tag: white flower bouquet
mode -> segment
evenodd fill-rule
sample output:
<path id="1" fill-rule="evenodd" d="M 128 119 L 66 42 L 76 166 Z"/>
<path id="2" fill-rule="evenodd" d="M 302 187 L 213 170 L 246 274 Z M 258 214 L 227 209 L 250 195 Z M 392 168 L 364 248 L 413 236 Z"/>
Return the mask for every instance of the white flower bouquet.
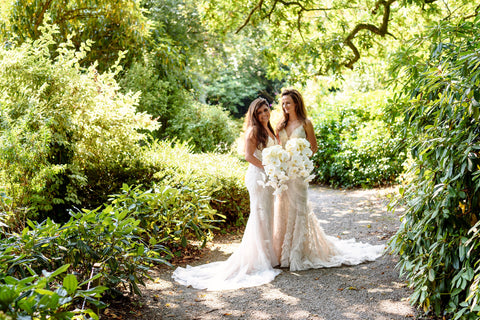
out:
<path id="1" fill-rule="evenodd" d="M 305 183 L 312 181 L 314 177 L 311 173 L 314 168 L 313 163 L 310 157 L 312 153 L 308 140 L 301 138 L 294 138 L 289 140 L 286 144 L 285 149 L 290 154 L 290 159 L 288 169 L 288 175 L 290 179 L 295 179 L 293 178 L 299 177 L 303 179 Z"/>
<path id="2" fill-rule="evenodd" d="M 264 166 L 267 177 L 264 176 L 264 181 L 258 181 L 259 184 L 265 187 L 270 186 L 274 188 L 274 195 L 278 195 L 289 187 L 285 184 L 289 179 L 301 178 L 306 183 L 310 182 L 315 177 L 311 173 L 313 170 L 313 163 L 309 158 L 312 154 L 308 140 L 301 138 L 295 138 L 288 141 L 284 149 L 279 145 L 277 145 L 263 149 L 262 154 L 262 162 Z"/>
<path id="3" fill-rule="evenodd" d="M 264 175 L 264 181 L 258 181 L 259 184 L 265 187 L 270 186 L 274 188 L 274 195 L 280 194 L 284 190 L 288 188 L 285 183 L 289 178 L 287 175 L 289 155 L 287 151 L 283 149 L 279 144 L 274 146 L 263 149 L 262 154 L 262 162 L 264 166 L 268 179 Z"/>

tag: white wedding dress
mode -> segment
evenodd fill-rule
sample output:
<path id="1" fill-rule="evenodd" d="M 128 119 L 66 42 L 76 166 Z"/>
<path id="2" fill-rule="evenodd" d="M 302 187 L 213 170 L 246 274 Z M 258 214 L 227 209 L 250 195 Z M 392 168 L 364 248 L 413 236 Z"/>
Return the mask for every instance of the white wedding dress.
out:
<path id="1" fill-rule="evenodd" d="M 287 182 L 288 189 L 284 191 L 277 197 L 275 205 L 274 226 L 273 238 L 275 251 L 280 260 L 281 267 L 287 267 L 292 271 L 304 270 L 313 268 L 334 267 L 342 265 L 355 265 L 367 261 L 372 261 L 382 255 L 384 250 L 384 245 L 373 245 L 357 242 L 353 239 L 343 240 L 326 235 L 308 204 L 308 184 L 298 178 Z M 283 147 L 290 138 L 306 138 L 306 134 L 302 125 L 293 130 L 289 138 L 284 128 L 278 133 Z"/>
<path id="2" fill-rule="evenodd" d="M 273 280 L 281 271 L 273 268 L 279 264 L 278 259 L 274 252 L 272 240 L 273 224 L 273 208 L 274 202 L 273 189 L 269 187 L 263 187 L 259 185 L 258 180 L 265 180 L 261 174 L 265 172 L 250 163 L 246 173 L 245 181 L 250 197 L 250 213 L 240 247 L 226 260 L 192 267 L 187 265 L 186 268 L 178 267 L 174 272 L 172 276 L 178 283 L 198 289 L 217 290 L 225 290 L 262 285 Z M 257 159 L 262 160 L 261 150 L 257 149 L 254 154 Z M 275 141 L 269 137 L 267 147 L 275 145 Z"/>

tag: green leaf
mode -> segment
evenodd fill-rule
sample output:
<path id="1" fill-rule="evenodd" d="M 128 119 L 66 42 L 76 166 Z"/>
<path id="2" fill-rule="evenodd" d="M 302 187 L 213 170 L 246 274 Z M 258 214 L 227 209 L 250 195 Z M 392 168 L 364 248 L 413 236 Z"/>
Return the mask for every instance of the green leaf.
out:
<path id="1" fill-rule="evenodd" d="M 63 286 L 70 295 L 74 294 L 76 292 L 78 285 L 78 281 L 75 275 L 71 274 L 70 274 L 66 276 L 65 277 L 63 281 Z"/>
<path id="2" fill-rule="evenodd" d="M 35 293 L 36 292 L 39 294 L 48 296 L 52 296 L 54 293 L 55 292 L 45 289 L 44 289 L 39 288 L 35 289 Z"/>
<path id="3" fill-rule="evenodd" d="M 432 282 L 435 280 L 435 271 L 432 269 L 430 269 L 428 275 L 429 280 Z"/>
<path id="4" fill-rule="evenodd" d="M 48 272 L 44 272 L 49 275 L 45 277 L 49 278 L 52 278 L 66 271 L 67 271 L 70 266 L 70 264 L 67 264 L 60 267 L 52 273 L 48 274 Z"/>

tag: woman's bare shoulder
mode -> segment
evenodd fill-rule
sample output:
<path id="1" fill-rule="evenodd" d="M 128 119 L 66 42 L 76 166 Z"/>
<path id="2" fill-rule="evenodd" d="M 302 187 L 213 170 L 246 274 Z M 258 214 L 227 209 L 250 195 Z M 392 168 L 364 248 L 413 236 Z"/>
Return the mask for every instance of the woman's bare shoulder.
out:
<path id="1" fill-rule="evenodd" d="M 303 126 L 305 130 L 312 129 L 313 129 L 313 125 L 311 120 L 307 118 L 304 121 L 304 122 Z"/>
<path id="2" fill-rule="evenodd" d="M 245 139 L 252 141 L 256 141 L 256 135 L 255 128 L 251 127 L 248 127 L 245 132 Z"/>

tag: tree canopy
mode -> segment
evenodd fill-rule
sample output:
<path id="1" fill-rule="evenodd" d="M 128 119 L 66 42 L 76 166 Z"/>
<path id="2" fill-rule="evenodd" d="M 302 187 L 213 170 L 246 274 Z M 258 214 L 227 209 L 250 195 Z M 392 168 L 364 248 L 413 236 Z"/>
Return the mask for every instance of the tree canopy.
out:
<path id="1" fill-rule="evenodd" d="M 270 65 L 270 75 L 276 77 L 286 76 L 300 78 L 304 75 L 313 75 L 339 73 L 342 68 L 352 68 L 362 59 L 387 59 L 390 55 L 433 21 L 463 19 L 478 14 L 479 6 L 467 0 L 456 1 L 412 0 L 399 1 L 395 0 L 359 0 L 351 1 L 337 0 L 331 1 L 313 0 L 286 1 L 282 0 L 234 1 L 213 0 L 203 2 L 205 16 L 215 30 L 230 30 L 238 33 L 253 27 L 265 30 L 265 43 L 269 44 L 269 50 L 264 54 Z"/>
<path id="2" fill-rule="evenodd" d="M 105 0 L 92 1 L 88 0 L 76 0 L 72 1 L 60 0 L 22 0 L 18 1 L 5 1 L 2 6 L 6 14 L 1 21 L 2 35 L 3 40 L 13 40 L 21 44 L 27 39 L 37 39 L 41 33 L 41 27 L 47 17 L 51 20 L 51 23 L 58 25 L 60 31 L 56 37 L 57 43 L 64 42 L 69 38 L 78 49 L 81 43 L 90 40 L 94 42 L 89 55 L 85 58 L 84 63 L 90 64 L 98 60 L 100 70 L 112 64 L 117 60 L 119 51 L 129 50 L 124 61 L 129 63 L 138 52 L 137 48 L 142 48 L 150 36 L 151 22 L 145 16 L 144 11 L 141 7 L 139 2 L 130 0 L 121 0 L 117 1 Z"/>

